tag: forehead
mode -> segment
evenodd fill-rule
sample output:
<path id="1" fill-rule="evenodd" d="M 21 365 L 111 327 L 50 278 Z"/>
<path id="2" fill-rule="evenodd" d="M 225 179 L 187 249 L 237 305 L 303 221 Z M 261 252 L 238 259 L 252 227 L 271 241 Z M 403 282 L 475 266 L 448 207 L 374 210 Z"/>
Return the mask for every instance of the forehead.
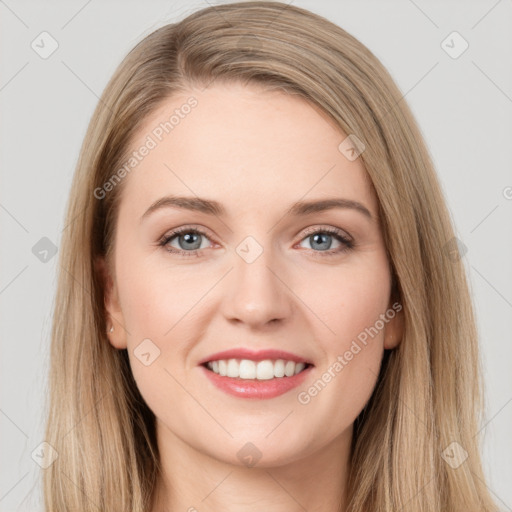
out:
<path id="1" fill-rule="evenodd" d="M 239 213 L 243 209 L 268 209 L 269 204 L 285 206 L 297 200 L 335 195 L 352 199 L 364 200 L 373 213 L 377 214 L 377 201 L 361 158 L 351 161 L 338 148 L 346 136 L 325 113 L 302 98 L 279 91 L 268 91 L 258 86 L 233 84 L 221 84 L 202 91 L 195 89 L 167 98 L 145 121 L 131 143 L 130 151 L 139 153 L 137 162 L 128 176 L 123 197 L 130 197 L 130 209 L 143 208 L 165 194 L 195 195 L 219 200 Z"/>

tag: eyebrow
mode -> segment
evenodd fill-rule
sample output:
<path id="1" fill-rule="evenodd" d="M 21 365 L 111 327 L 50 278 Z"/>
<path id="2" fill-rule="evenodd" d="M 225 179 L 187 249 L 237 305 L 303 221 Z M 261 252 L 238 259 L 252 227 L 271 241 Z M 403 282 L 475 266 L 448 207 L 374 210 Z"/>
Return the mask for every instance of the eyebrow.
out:
<path id="1" fill-rule="evenodd" d="M 210 215 L 219 216 L 223 216 L 227 213 L 225 209 L 218 201 L 197 197 L 175 196 L 166 196 L 159 199 L 152 204 L 141 217 L 141 221 L 147 217 L 152 213 L 163 208 L 177 208 L 204 213 Z M 304 216 L 337 208 L 344 209 L 352 209 L 361 213 L 371 221 L 375 220 L 370 211 L 362 204 L 356 201 L 342 198 L 329 198 L 329 199 L 305 201 L 300 201 L 295 203 L 285 212 L 285 216 Z"/>

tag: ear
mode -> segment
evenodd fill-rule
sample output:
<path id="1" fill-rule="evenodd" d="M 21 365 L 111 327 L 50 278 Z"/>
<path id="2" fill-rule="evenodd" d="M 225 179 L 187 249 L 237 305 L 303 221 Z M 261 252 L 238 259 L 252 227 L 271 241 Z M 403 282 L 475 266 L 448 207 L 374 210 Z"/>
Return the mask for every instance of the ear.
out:
<path id="1" fill-rule="evenodd" d="M 104 296 L 104 308 L 105 306 L 107 336 L 112 346 L 118 349 L 127 349 L 126 330 L 123 328 L 125 323 L 120 305 L 116 283 L 109 269 L 104 257 L 100 257 L 95 260 L 95 269 L 103 284 Z M 110 331 L 111 326 L 114 330 Z"/>
<path id="2" fill-rule="evenodd" d="M 389 319 L 385 326 L 384 339 L 384 349 L 395 349 L 402 340 L 404 328 L 404 316 L 403 305 L 398 300 L 392 301 L 389 303 L 388 312 L 392 311 L 396 312 L 392 318 L 390 313 L 385 314 Z"/>

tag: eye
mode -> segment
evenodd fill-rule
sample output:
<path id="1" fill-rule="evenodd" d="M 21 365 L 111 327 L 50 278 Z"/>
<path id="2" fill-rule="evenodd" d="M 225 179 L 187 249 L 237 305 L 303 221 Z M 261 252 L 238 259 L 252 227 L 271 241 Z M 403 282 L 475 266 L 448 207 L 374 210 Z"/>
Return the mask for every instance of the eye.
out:
<path id="1" fill-rule="evenodd" d="M 159 245 L 164 247 L 168 252 L 186 256 L 199 256 L 199 250 L 206 248 L 202 243 L 201 237 L 209 239 L 207 233 L 199 229 L 184 226 L 173 231 L 167 234 L 160 240 Z M 175 239 L 177 246 L 170 243 Z"/>
<path id="2" fill-rule="evenodd" d="M 316 227 L 306 232 L 306 237 L 301 240 L 309 242 L 310 247 L 316 256 L 333 256 L 353 249 L 355 244 L 344 232 L 339 229 L 330 227 L 320 228 Z M 333 243 L 333 239 L 339 244 L 338 248 L 331 249 Z"/>
<path id="3" fill-rule="evenodd" d="M 306 241 L 310 243 L 310 249 L 315 256 L 327 257 L 336 255 L 353 249 L 355 245 L 353 241 L 344 232 L 339 229 L 331 227 L 326 227 L 320 228 L 316 227 L 307 231 L 301 242 Z M 172 231 L 162 237 L 158 244 L 163 247 L 168 252 L 182 256 L 188 257 L 192 256 L 199 257 L 202 249 L 208 248 L 208 244 L 203 243 L 205 239 L 210 240 L 208 233 L 200 229 L 184 226 Z M 332 250 L 333 240 L 340 245 Z"/>

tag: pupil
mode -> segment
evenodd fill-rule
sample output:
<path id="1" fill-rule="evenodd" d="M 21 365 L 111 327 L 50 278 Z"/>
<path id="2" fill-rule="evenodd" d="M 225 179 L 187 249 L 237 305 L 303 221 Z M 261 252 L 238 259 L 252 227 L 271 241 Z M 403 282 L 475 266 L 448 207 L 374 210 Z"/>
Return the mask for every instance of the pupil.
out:
<path id="1" fill-rule="evenodd" d="M 196 242 L 197 245 L 197 240 L 199 239 L 199 235 L 195 233 L 188 233 L 184 235 L 182 235 L 182 237 L 189 246 L 188 248 L 190 249 L 191 248 L 195 249 L 199 248 L 200 244 L 196 247 L 191 247 L 191 245 L 190 244 Z"/>
<path id="2" fill-rule="evenodd" d="M 329 249 L 329 248 L 331 244 L 325 240 L 332 236 L 328 234 L 316 234 L 312 237 L 315 243 L 320 239 L 320 243 L 319 241 L 321 247 L 317 247 L 319 248 L 324 249 Z"/>

